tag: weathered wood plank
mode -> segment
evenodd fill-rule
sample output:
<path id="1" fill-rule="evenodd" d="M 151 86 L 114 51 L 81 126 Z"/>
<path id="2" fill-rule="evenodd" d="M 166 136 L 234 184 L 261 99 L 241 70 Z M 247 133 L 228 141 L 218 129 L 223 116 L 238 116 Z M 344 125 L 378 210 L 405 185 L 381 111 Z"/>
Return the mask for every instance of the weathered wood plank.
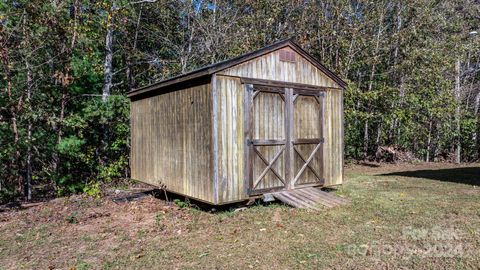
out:
<path id="1" fill-rule="evenodd" d="M 211 82 L 211 97 L 212 105 L 211 112 L 212 124 L 211 122 L 212 130 L 212 153 L 211 160 L 213 173 L 214 189 L 213 194 L 214 202 L 217 203 L 219 202 L 218 186 L 218 100 L 217 98 L 218 94 L 217 87 L 218 89 L 217 80 L 217 75 L 213 74 Z"/>
<path id="2" fill-rule="evenodd" d="M 259 57 L 229 68 L 219 72 L 221 74 L 256 79 L 262 79 L 296 83 L 312 86 L 319 86 L 335 88 L 340 88 L 338 84 L 306 59 L 289 48 L 283 48 L 289 50 L 295 54 L 296 62 L 286 62 L 280 61 L 280 50 L 274 51 Z M 255 69 L 252 67 L 258 67 L 260 64 L 260 68 Z"/>
<path id="3" fill-rule="evenodd" d="M 273 196 L 277 199 L 289 205 L 293 206 L 297 208 L 303 208 L 306 207 L 302 204 L 301 204 L 295 200 L 293 200 L 285 195 L 283 192 L 279 192 L 277 193 L 272 193 Z"/>
<path id="4" fill-rule="evenodd" d="M 244 84 L 252 84 L 260 86 L 271 87 L 270 90 L 265 91 L 278 92 L 283 92 L 282 89 L 287 88 L 299 89 L 302 93 L 312 95 L 314 94 L 303 90 L 316 91 L 316 92 L 321 91 L 325 91 L 329 89 L 341 90 L 341 88 L 320 86 L 306 84 L 290 82 L 286 81 L 278 81 L 267 79 L 250 78 L 246 77 L 240 77 L 241 82 Z"/>
<path id="5" fill-rule="evenodd" d="M 298 156 L 305 164 L 315 176 L 319 182 L 322 182 L 323 180 L 318 174 L 315 169 L 316 168 L 313 168 L 309 161 L 308 163 L 307 161 L 298 150 L 294 147 L 293 148 Z"/>
<path id="6" fill-rule="evenodd" d="M 287 180 L 286 187 L 288 190 L 293 188 L 292 178 L 293 179 L 295 174 L 293 166 L 294 162 L 293 158 L 294 158 L 293 144 L 291 139 L 293 135 L 293 92 L 291 88 L 286 88 L 285 101 L 286 110 L 285 121 L 285 134 L 287 139 L 286 145 L 285 168 L 286 182 Z"/>
<path id="7" fill-rule="evenodd" d="M 257 155 L 267 166 L 262 173 L 253 184 L 253 188 L 257 187 L 258 183 L 261 181 L 268 171 L 272 171 L 283 184 L 285 184 L 285 180 L 280 175 L 274 168 L 272 168 L 273 165 L 277 160 L 283 152 L 285 149 L 285 147 L 282 147 L 279 152 L 275 155 L 272 161 L 268 162 L 259 151 L 255 148 L 253 149 L 254 151 Z"/>
<path id="8" fill-rule="evenodd" d="M 322 196 L 315 192 L 310 188 L 302 188 L 295 190 L 295 191 L 301 194 L 305 194 L 305 196 L 308 196 L 312 198 L 318 203 L 323 205 L 327 207 L 333 207 L 338 205 L 334 202 Z"/>
<path id="9" fill-rule="evenodd" d="M 131 158 L 132 178 L 140 181 L 159 186 L 163 184 L 171 191 L 204 201 L 215 203 L 212 156 L 212 97 L 210 84 L 206 84 L 144 99 L 133 101 L 131 107 L 132 130 L 131 135 Z"/>
<path id="10" fill-rule="evenodd" d="M 297 197 L 293 195 L 293 193 L 287 191 L 283 191 L 280 195 L 283 200 L 282 201 L 288 204 L 293 205 L 298 208 L 308 208 L 316 210 L 321 210 L 317 208 L 310 202 L 304 200 L 303 201 L 301 197 Z M 276 197 L 279 196 L 275 194 L 272 196 Z"/>
<path id="11" fill-rule="evenodd" d="M 271 193 L 272 196 L 285 203 L 289 205 L 293 206 L 297 208 L 305 208 L 320 211 L 321 209 L 316 206 L 316 202 L 305 197 L 297 194 L 293 191 L 283 191 L 279 192 Z"/>
<path id="12" fill-rule="evenodd" d="M 349 203 L 350 201 L 344 198 L 342 198 L 328 192 L 323 191 L 317 188 L 309 191 L 310 193 L 310 191 L 314 193 L 323 198 L 330 200 L 335 203 L 340 205 L 343 204 Z"/>
<path id="13" fill-rule="evenodd" d="M 300 196 L 302 196 L 308 198 L 316 204 L 322 204 L 323 206 L 330 207 L 334 207 L 335 205 L 330 203 L 330 202 L 316 196 L 308 192 L 306 192 L 304 188 L 300 188 L 302 189 L 296 189 L 295 192 L 296 193 Z"/>
<path id="14" fill-rule="evenodd" d="M 343 199 L 336 196 L 323 191 L 317 188 L 310 187 L 308 188 L 301 188 L 293 190 L 289 190 L 276 192 L 271 193 L 271 195 L 281 201 L 294 207 L 301 208 L 308 208 L 317 210 L 321 210 L 317 205 L 322 205 L 329 208 L 346 204 L 348 203 L 348 200 Z"/>
<path id="15" fill-rule="evenodd" d="M 249 142 L 255 146 L 264 146 L 281 145 L 285 145 L 286 141 L 287 140 L 277 140 L 259 139 L 255 139 L 253 140 L 249 140 L 251 141 Z"/>
<path id="16" fill-rule="evenodd" d="M 295 177 L 293 181 L 293 184 L 295 184 L 303 173 L 311 161 L 312 161 L 316 154 L 318 150 L 321 146 L 321 144 L 318 144 L 312 152 L 309 157 L 305 162 L 303 166 L 302 166 L 300 170 Z"/>
<path id="17" fill-rule="evenodd" d="M 316 189 L 316 192 L 323 195 L 323 196 L 331 199 L 336 202 L 340 204 L 348 203 L 350 202 L 349 200 L 332 194 L 328 192 L 323 191 L 319 189 Z"/>
<path id="18" fill-rule="evenodd" d="M 304 205 L 304 209 L 305 208 L 311 209 L 319 211 L 322 210 L 316 205 L 319 204 L 315 201 L 308 198 L 304 196 L 302 196 L 295 192 L 290 192 L 286 191 L 284 192 L 287 197 L 289 197 L 303 205 Z"/>
<path id="19" fill-rule="evenodd" d="M 283 96 L 270 91 L 264 91 L 265 88 L 253 86 L 254 90 L 257 94 L 252 103 L 252 116 L 255 119 L 250 127 L 251 131 L 251 136 L 250 145 L 254 147 L 249 150 L 258 153 L 252 157 L 254 161 L 251 168 L 253 178 L 252 191 L 268 189 L 285 186 L 284 169 L 285 159 L 284 150 L 284 146 L 286 142 L 285 137 L 285 125 L 284 121 L 285 115 L 285 104 Z M 263 160 L 276 160 L 266 168 Z M 269 169 L 274 167 L 274 170 Z"/>
<path id="20" fill-rule="evenodd" d="M 224 203 L 248 199 L 248 194 L 249 178 L 247 174 L 249 169 L 247 167 L 251 166 L 253 159 L 250 158 L 247 150 L 250 146 L 247 144 L 249 131 L 245 129 L 252 120 L 252 109 L 246 106 L 251 98 L 252 93 L 246 92 L 246 86 L 241 84 L 239 79 L 235 78 L 216 75 L 216 83 L 218 95 L 216 99 L 217 103 L 218 147 L 218 155 L 217 159 L 218 165 L 218 199 L 219 203 Z"/>
<path id="21" fill-rule="evenodd" d="M 295 139 L 291 142 L 295 145 L 300 144 L 318 144 L 323 140 L 320 138 L 316 138 L 312 139 Z"/>
<path id="22" fill-rule="evenodd" d="M 244 136 L 245 140 L 243 145 L 244 149 L 245 164 L 243 173 L 244 177 L 243 182 L 244 180 L 244 194 L 249 194 L 249 188 L 251 185 L 250 181 L 254 178 L 251 174 L 252 162 L 250 144 L 251 138 L 251 131 L 253 111 L 252 103 L 253 97 L 252 98 L 253 92 L 253 86 L 249 84 L 245 85 L 244 98 L 243 109 L 244 107 Z M 239 193 L 239 197 L 241 196 Z"/>

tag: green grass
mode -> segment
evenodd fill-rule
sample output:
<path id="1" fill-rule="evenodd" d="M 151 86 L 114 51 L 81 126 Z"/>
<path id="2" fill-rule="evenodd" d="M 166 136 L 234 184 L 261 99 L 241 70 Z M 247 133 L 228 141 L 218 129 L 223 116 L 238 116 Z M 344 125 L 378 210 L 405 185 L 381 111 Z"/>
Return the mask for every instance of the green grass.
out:
<path id="1" fill-rule="evenodd" d="M 444 170 L 439 181 L 432 177 L 420 178 L 413 175 L 384 175 L 385 169 L 380 168 L 364 171 L 359 169 L 347 170 L 345 184 L 339 187 L 336 193 L 351 200 L 351 204 L 318 212 L 292 208 L 279 204 L 265 206 L 257 205 L 240 212 L 227 211 L 213 214 L 193 208 L 185 208 L 153 212 L 128 224 L 115 225 L 116 216 L 99 219 L 99 224 L 89 224 L 80 220 L 78 224 L 71 224 L 63 220 L 60 226 L 40 224 L 27 228 L 11 222 L 0 228 L 0 268 L 46 268 L 50 265 L 66 268 L 76 265 L 78 269 L 125 269 L 166 268 L 193 269 L 202 268 L 239 269 L 278 268 L 282 269 L 359 268 L 471 269 L 480 267 L 480 189 L 454 177 L 473 177 L 469 181 L 480 175 L 480 166 L 468 170 L 469 174 L 461 174 L 459 170 Z M 443 249 L 426 253 L 407 253 L 406 248 L 428 249 L 432 247 Z M 74 229 L 81 229 L 91 225 L 89 233 L 68 234 Z M 30 259 L 23 259 L 27 254 L 31 254 Z M 41 256 L 46 253 L 58 256 Z M 110 211 L 121 211 L 115 208 Z"/>

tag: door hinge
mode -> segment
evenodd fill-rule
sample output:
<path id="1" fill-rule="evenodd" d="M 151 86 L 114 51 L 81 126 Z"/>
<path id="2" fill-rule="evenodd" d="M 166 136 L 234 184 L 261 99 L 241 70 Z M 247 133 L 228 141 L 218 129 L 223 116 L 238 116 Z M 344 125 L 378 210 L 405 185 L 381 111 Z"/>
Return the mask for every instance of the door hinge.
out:
<path id="1" fill-rule="evenodd" d="M 320 143 L 325 143 L 325 139 L 323 138 L 321 138 L 320 141 Z"/>
<path id="2" fill-rule="evenodd" d="M 253 141 L 249 139 L 248 138 L 246 144 L 247 142 L 247 146 L 249 146 L 253 145 Z"/>
<path id="3" fill-rule="evenodd" d="M 324 92 L 320 92 L 318 96 L 321 97 L 325 97 L 325 93 Z"/>

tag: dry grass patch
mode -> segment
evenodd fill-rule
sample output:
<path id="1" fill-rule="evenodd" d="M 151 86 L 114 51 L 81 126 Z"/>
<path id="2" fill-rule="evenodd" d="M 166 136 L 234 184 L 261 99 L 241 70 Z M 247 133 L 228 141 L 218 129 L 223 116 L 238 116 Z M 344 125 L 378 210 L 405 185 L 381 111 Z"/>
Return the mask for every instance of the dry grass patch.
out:
<path id="1" fill-rule="evenodd" d="M 284 269 L 351 268 L 404 268 L 427 269 L 451 268 L 464 269 L 480 267 L 480 189 L 466 181 L 475 181 L 475 177 L 480 175 L 480 165 L 471 165 L 464 171 L 453 165 L 440 167 L 436 164 L 406 165 L 380 165 L 379 167 L 351 165 L 346 169 L 346 183 L 335 192 L 352 200 L 350 205 L 315 212 L 290 208 L 281 204 L 257 205 L 240 212 L 227 211 L 212 213 L 191 207 L 181 208 L 151 197 L 136 202 L 114 203 L 111 198 L 93 199 L 76 196 L 58 199 L 28 209 L 0 213 L 0 269 L 67 269 L 71 267 L 78 269 L 237 269 L 276 268 Z M 450 245 L 458 250 L 432 250 L 427 252 L 429 248 L 448 248 Z"/>

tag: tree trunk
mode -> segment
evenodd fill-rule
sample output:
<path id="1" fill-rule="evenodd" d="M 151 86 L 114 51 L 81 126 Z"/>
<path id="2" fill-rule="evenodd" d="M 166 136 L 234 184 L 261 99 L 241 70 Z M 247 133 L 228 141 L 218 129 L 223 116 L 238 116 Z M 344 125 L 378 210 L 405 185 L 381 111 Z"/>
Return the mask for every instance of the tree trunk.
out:
<path id="1" fill-rule="evenodd" d="M 114 1 L 107 16 L 107 22 L 106 29 L 107 31 L 105 39 L 105 49 L 104 72 L 104 83 L 102 91 L 102 102 L 105 103 L 107 102 L 110 96 L 111 92 L 113 75 L 113 43 L 114 21 L 114 14 L 117 8 Z M 105 151 L 108 147 L 108 128 L 106 124 L 103 124 L 101 128 L 102 137 L 101 142 L 101 146 Z M 102 154 L 99 155 L 99 161 L 100 165 L 105 165 L 106 156 Z M 100 152 L 97 146 L 96 153 Z"/>
<path id="2" fill-rule="evenodd" d="M 366 161 L 368 154 L 368 149 L 369 133 L 368 131 L 369 123 L 368 119 L 366 119 L 364 125 L 364 140 L 363 155 L 363 159 L 365 159 Z"/>
<path id="3" fill-rule="evenodd" d="M 401 3 L 399 3 L 397 4 L 396 23 L 396 32 L 397 34 L 400 32 L 402 25 L 402 19 L 401 15 L 402 7 Z M 394 70 L 394 78 L 395 76 L 396 67 L 398 63 L 398 58 L 400 45 L 398 39 L 395 41 L 394 50 L 394 54 L 393 58 L 394 62 L 393 64 Z"/>
<path id="4" fill-rule="evenodd" d="M 14 141 L 14 145 L 16 146 L 14 158 L 10 165 L 13 169 L 18 171 L 20 166 L 19 167 L 20 158 L 21 154 L 18 146 L 19 138 L 18 126 L 17 119 L 17 112 L 20 111 L 23 105 L 23 95 L 17 100 L 16 105 L 13 105 L 12 87 L 12 82 L 10 66 L 9 58 L 7 52 L 2 58 L 2 61 L 6 69 L 5 71 L 6 85 L 6 91 L 8 99 L 12 104 L 9 106 L 9 110 L 11 117 L 11 124 Z M 17 175 L 17 179 L 11 179 L 15 181 L 19 192 L 21 192 L 22 188 L 23 180 L 22 176 L 19 172 Z M 4 177 L 0 177 L 0 190 L 2 189 L 2 185 L 3 181 L 8 181 Z"/>
<path id="5" fill-rule="evenodd" d="M 107 101 L 110 95 L 112 86 L 112 82 L 113 72 L 112 68 L 113 56 L 113 18 L 115 10 L 115 4 L 113 4 L 111 9 L 107 16 L 107 31 L 105 41 L 105 49 L 104 72 L 104 83 L 102 91 L 102 101 L 105 102 Z"/>
<path id="6" fill-rule="evenodd" d="M 474 110 L 477 121 L 476 122 L 476 126 L 477 124 L 476 130 L 473 136 L 474 140 L 476 140 L 477 152 L 477 160 L 480 160 L 480 135 L 479 137 L 480 129 L 480 116 L 479 112 L 480 102 L 480 92 L 478 92 L 475 98 L 475 101 Z"/>
<path id="7" fill-rule="evenodd" d="M 133 66 L 131 54 L 128 54 L 127 59 L 127 67 L 126 71 L 127 81 L 128 92 L 132 91 L 135 86 L 135 81 L 133 73 Z M 140 7 L 139 13 L 136 24 L 135 35 L 133 43 L 132 53 L 135 54 L 137 46 L 138 35 L 140 24 L 142 13 L 143 7 L 143 3 Z"/>
<path id="8" fill-rule="evenodd" d="M 72 7 L 73 8 L 73 12 L 72 37 L 70 41 L 70 46 L 66 50 L 65 54 L 67 60 L 63 70 L 63 76 L 61 79 L 61 92 L 60 109 L 58 125 L 56 126 L 57 144 L 61 143 L 63 135 L 63 123 L 65 116 L 66 105 L 69 97 L 68 92 L 68 87 L 71 81 L 70 75 L 71 63 L 72 57 L 76 42 L 78 32 L 77 31 L 79 0 L 75 0 Z M 55 150 L 52 155 L 52 171 L 57 172 L 60 162 L 60 158 L 57 152 Z"/>
<path id="9" fill-rule="evenodd" d="M 375 144 L 377 151 L 380 146 L 381 142 L 381 136 L 383 125 L 383 117 L 378 125 L 377 130 L 377 134 L 375 142 L 376 146 Z"/>
<path id="10" fill-rule="evenodd" d="M 187 43 L 187 48 L 182 48 L 183 54 L 180 59 L 181 63 L 181 72 L 184 73 L 187 71 L 189 60 L 192 53 L 193 48 L 193 44 L 195 32 L 195 29 L 193 21 L 193 15 L 190 14 L 194 11 L 189 11 L 187 15 L 186 14 L 187 18 L 186 28 L 185 30 L 188 34 L 188 38 L 185 42 Z"/>
<path id="11" fill-rule="evenodd" d="M 402 108 L 404 107 L 405 99 L 405 91 L 404 82 L 404 78 L 403 74 L 400 78 L 399 95 L 399 107 Z M 401 131 L 401 121 L 398 121 L 398 119 L 395 119 L 394 131 L 395 130 L 394 138 L 393 139 L 395 144 L 397 142 L 396 138 L 400 137 Z"/>
<path id="12" fill-rule="evenodd" d="M 429 124 L 429 128 L 427 140 L 426 158 L 426 162 L 430 162 L 431 143 L 431 139 L 432 131 L 433 122 L 432 119 L 430 119 Z"/>
<path id="13" fill-rule="evenodd" d="M 33 83 L 31 66 L 29 62 L 29 56 L 25 56 L 26 82 L 26 104 L 28 109 L 27 126 L 27 135 L 26 142 L 27 146 L 26 161 L 26 177 L 24 185 L 24 195 L 29 202 L 32 197 L 32 163 L 31 165 L 32 155 L 31 147 L 32 141 L 32 124 L 31 120 L 33 113 L 31 102 L 32 92 Z M 23 36 L 26 46 L 30 45 L 29 44 L 29 39 L 27 31 L 27 15 L 25 11 L 23 17 Z"/>
<path id="14" fill-rule="evenodd" d="M 65 116 L 65 109 L 68 96 L 66 88 L 63 84 L 65 82 L 62 82 L 62 94 L 60 102 L 60 111 L 59 116 L 58 123 L 56 127 L 57 135 L 57 145 L 61 143 L 63 135 L 63 128 L 62 130 L 63 123 Z M 52 155 L 52 171 L 56 172 L 58 169 L 60 162 L 60 158 L 57 152 L 55 150 Z"/>
<path id="15" fill-rule="evenodd" d="M 27 57 L 25 63 L 26 63 L 27 75 L 27 80 L 26 84 L 27 88 L 27 92 L 26 103 L 28 107 L 29 114 L 28 118 L 27 133 L 27 150 L 26 171 L 26 177 L 25 190 L 24 194 L 29 202 L 32 198 L 32 123 L 31 119 L 33 114 L 31 96 L 32 98 L 32 74 L 30 65 Z"/>
<path id="16" fill-rule="evenodd" d="M 371 91 L 373 86 L 373 79 L 375 74 L 379 48 L 380 44 L 380 39 L 382 32 L 383 24 L 384 12 L 382 11 L 379 18 L 379 24 L 378 29 L 376 35 L 376 39 L 374 52 L 373 57 L 373 62 L 370 75 L 368 87 L 368 91 Z"/>
<path id="17" fill-rule="evenodd" d="M 16 106 L 11 106 L 10 113 L 11 111 L 12 117 L 11 119 L 12 123 L 12 129 L 14 136 L 14 143 L 16 147 L 14 160 L 13 163 L 14 168 L 16 168 L 18 172 L 19 171 L 20 165 L 20 156 L 21 158 L 20 148 L 18 145 L 19 139 L 19 135 L 17 119 L 17 113 L 21 108 L 23 105 L 23 97 L 21 97 L 18 101 Z M 23 178 L 20 172 L 18 175 L 17 184 L 18 192 L 21 192 L 23 184 Z M 11 89 L 12 85 L 10 80 L 7 87 L 8 88 L 9 94 L 9 98 L 11 98 Z"/>
<path id="18" fill-rule="evenodd" d="M 456 146 L 455 153 L 455 160 L 456 164 L 461 162 L 461 145 L 460 136 L 461 138 L 460 129 L 460 86 L 460 59 L 457 59 L 455 65 L 455 90 L 454 92 L 456 105 L 455 112 L 456 134 L 455 142 Z"/>
<path id="19" fill-rule="evenodd" d="M 480 104 L 480 91 L 479 91 L 476 96 L 475 98 L 474 105 L 474 111 L 475 115 L 478 115 L 479 114 Z"/>
<path id="20" fill-rule="evenodd" d="M 384 14 L 382 10 L 380 17 L 379 18 L 379 24 L 378 29 L 376 35 L 375 47 L 373 55 L 373 62 L 370 74 L 368 86 L 368 92 L 372 90 L 373 88 L 373 82 L 376 69 L 376 65 L 377 59 L 380 43 L 380 38 L 382 33 L 383 21 Z M 368 154 L 368 142 L 369 138 L 368 129 L 368 118 L 365 122 L 364 131 L 364 144 L 363 155 L 364 159 L 366 159 Z"/>
<path id="21" fill-rule="evenodd" d="M 477 135 L 480 133 L 480 115 L 477 115 L 477 119 L 476 128 L 475 137 L 477 149 L 477 156 L 476 154 L 477 161 L 480 161 L 480 136 Z"/>

